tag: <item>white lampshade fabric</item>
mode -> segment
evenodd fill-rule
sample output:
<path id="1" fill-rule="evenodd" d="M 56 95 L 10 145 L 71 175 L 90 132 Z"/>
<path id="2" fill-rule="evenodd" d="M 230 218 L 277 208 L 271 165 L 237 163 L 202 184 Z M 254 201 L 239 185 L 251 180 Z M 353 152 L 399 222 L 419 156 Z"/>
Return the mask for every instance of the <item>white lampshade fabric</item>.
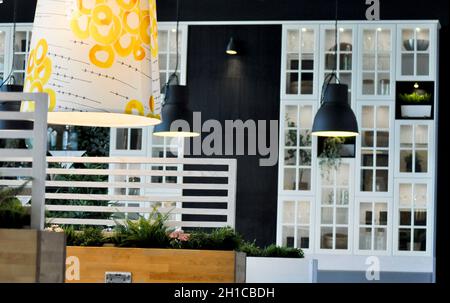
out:
<path id="1" fill-rule="evenodd" d="M 38 0 L 36 10 L 29 55 L 27 62 L 24 86 L 24 92 L 45 92 L 49 94 L 49 106 L 48 123 L 53 124 L 114 127 L 155 125 L 160 123 L 161 105 L 158 54 L 156 0 Z M 34 111 L 34 102 L 24 101 L 21 108 L 22 111 Z"/>

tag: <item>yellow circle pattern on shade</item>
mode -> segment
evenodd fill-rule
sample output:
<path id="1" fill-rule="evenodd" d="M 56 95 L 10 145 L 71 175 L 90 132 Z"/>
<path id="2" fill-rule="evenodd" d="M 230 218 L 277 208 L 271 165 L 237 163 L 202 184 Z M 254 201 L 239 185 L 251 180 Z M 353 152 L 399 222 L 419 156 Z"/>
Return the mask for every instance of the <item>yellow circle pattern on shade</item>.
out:
<path id="1" fill-rule="evenodd" d="M 48 55 L 48 42 L 44 39 L 40 39 L 34 49 L 30 50 L 30 52 L 26 67 L 27 75 L 24 82 L 24 91 L 31 92 L 44 92 L 49 94 L 49 111 L 53 111 L 56 104 L 56 96 L 54 90 L 45 86 L 50 78 L 52 71 L 52 62 Z M 21 111 L 26 111 L 31 112 L 35 110 L 34 102 L 22 102 Z"/>
<path id="2" fill-rule="evenodd" d="M 150 0 L 149 10 L 140 8 L 140 0 L 131 0 L 127 2 L 122 0 L 116 0 L 119 8 L 119 12 L 114 13 L 112 9 L 106 4 L 104 0 L 96 0 L 95 5 L 92 9 L 88 9 L 84 4 L 84 0 L 77 0 L 76 8 L 72 14 L 70 25 L 72 32 L 80 39 L 92 38 L 97 44 L 92 47 L 89 53 L 90 62 L 101 68 L 107 68 L 111 67 L 115 60 L 116 56 L 127 57 L 133 54 L 134 59 L 137 61 L 143 60 L 146 56 L 146 51 L 143 45 L 148 45 L 153 58 L 158 55 L 157 34 L 156 10 L 152 9 L 156 6 L 156 0 Z M 129 42 L 123 46 L 124 37 L 128 38 Z M 86 23 L 85 29 L 81 28 L 82 23 Z M 104 57 L 106 54 L 106 59 L 100 60 L 99 56 Z"/>
<path id="3" fill-rule="evenodd" d="M 91 126 L 141 126 L 159 124 L 161 108 L 159 76 L 156 7 L 156 0 L 68 0 L 62 1 L 38 0 L 24 83 L 24 92 L 47 92 L 50 98 L 48 121 L 55 124 L 67 124 Z M 35 111 L 34 102 L 23 101 L 21 111 Z M 108 114 L 115 114 L 114 118 L 108 118 Z"/>

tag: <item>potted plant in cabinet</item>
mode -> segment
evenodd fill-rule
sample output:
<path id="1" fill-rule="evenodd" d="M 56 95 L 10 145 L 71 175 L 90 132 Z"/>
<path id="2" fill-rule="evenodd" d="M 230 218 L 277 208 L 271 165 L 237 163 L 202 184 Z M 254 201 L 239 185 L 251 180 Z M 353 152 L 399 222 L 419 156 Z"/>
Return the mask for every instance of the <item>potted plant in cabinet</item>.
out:
<path id="1" fill-rule="evenodd" d="M 431 94 L 423 91 L 416 91 L 409 94 L 406 93 L 398 95 L 401 101 L 401 112 L 402 118 L 431 118 L 432 114 L 432 109 Z"/>

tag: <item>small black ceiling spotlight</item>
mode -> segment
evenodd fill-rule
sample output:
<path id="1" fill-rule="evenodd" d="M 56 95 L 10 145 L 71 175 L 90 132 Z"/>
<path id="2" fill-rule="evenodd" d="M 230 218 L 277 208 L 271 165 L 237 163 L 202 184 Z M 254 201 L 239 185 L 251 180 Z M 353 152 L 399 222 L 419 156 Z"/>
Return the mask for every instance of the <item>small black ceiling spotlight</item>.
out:
<path id="1" fill-rule="evenodd" d="M 231 37 L 229 41 L 226 49 L 226 53 L 229 55 L 237 55 L 237 50 L 236 43 L 234 37 Z"/>

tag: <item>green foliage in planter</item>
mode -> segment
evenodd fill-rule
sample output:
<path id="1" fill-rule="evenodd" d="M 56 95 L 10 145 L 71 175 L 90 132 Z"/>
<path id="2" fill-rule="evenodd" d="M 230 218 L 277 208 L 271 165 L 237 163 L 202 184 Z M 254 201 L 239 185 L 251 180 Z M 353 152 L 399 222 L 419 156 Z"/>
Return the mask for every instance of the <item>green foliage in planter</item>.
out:
<path id="1" fill-rule="evenodd" d="M 263 255 L 264 250 L 258 246 L 257 246 L 255 241 L 253 242 L 249 242 L 245 241 L 240 245 L 239 250 L 240 251 L 246 253 L 247 256 L 254 257 L 262 257 Z"/>
<path id="2" fill-rule="evenodd" d="M 25 226 L 30 225 L 30 215 L 28 209 L 22 205 L 20 200 L 16 196 L 21 193 L 28 183 L 28 181 L 22 185 L 16 188 L 4 187 L 0 188 L 0 228 L 21 228 Z"/>
<path id="3" fill-rule="evenodd" d="M 304 256 L 303 252 L 301 249 L 289 247 L 283 247 L 277 246 L 273 244 L 263 249 L 257 246 L 255 242 L 243 242 L 241 246 L 239 247 L 239 251 L 244 252 L 250 257 L 267 257 L 290 258 L 303 258 Z"/>
<path id="4" fill-rule="evenodd" d="M 290 258 L 303 258 L 304 256 L 303 252 L 301 249 L 289 247 L 282 247 L 272 244 L 264 249 L 262 257 L 269 257 Z"/>
<path id="5" fill-rule="evenodd" d="M 422 93 L 420 94 L 416 92 L 414 92 L 410 94 L 404 93 L 399 95 L 400 100 L 409 103 L 428 103 L 431 99 L 431 94 L 427 93 Z"/>
<path id="6" fill-rule="evenodd" d="M 108 241 L 104 236 L 101 228 L 89 227 L 85 228 L 81 231 L 76 230 L 71 226 L 63 229 L 66 236 L 66 242 L 68 246 L 101 246 Z"/>
<path id="7" fill-rule="evenodd" d="M 184 242 L 182 248 L 193 249 L 220 250 L 237 250 L 240 246 L 242 242 L 241 236 L 235 232 L 233 228 L 229 227 L 225 227 L 223 228 L 214 229 L 211 233 L 209 233 L 202 231 L 198 231 L 191 233 L 188 241 Z"/>
<path id="8" fill-rule="evenodd" d="M 170 243 L 169 230 L 165 223 L 168 217 L 168 214 L 161 214 L 155 210 L 150 214 L 149 219 L 141 217 L 136 221 L 126 220 L 125 225 L 117 225 L 115 233 L 112 239 L 113 243 L 121 247 L 159 248 L 165 248 L 170 247 Z"/>

